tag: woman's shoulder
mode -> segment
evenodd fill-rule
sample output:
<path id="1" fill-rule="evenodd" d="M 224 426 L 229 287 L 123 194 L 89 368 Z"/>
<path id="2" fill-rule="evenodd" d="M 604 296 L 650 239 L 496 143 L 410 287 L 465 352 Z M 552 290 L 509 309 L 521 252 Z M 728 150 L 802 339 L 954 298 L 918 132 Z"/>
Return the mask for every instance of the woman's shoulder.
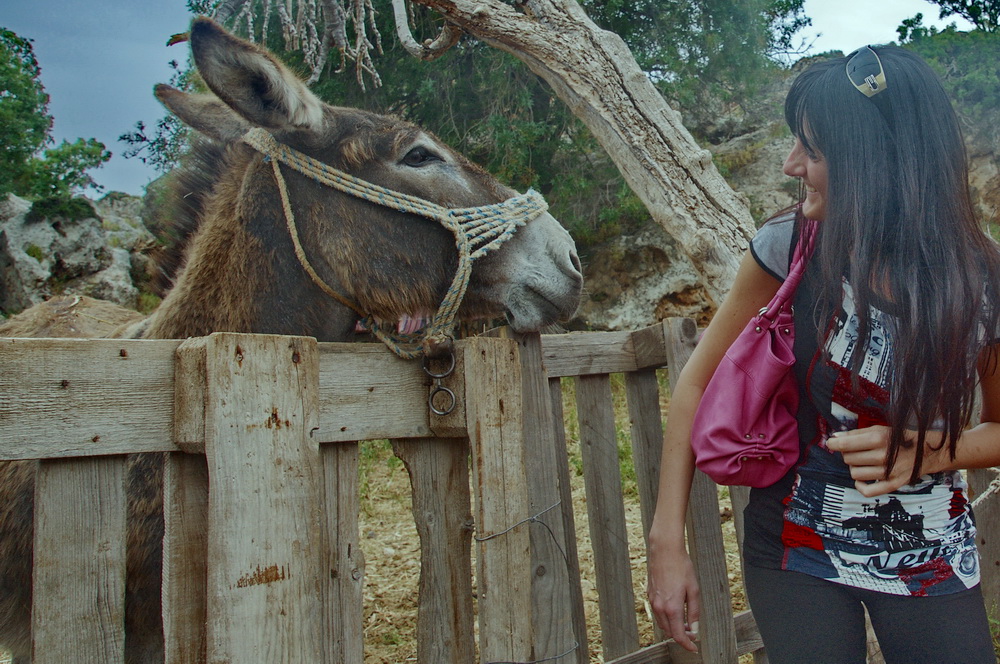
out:
<path id="1" fill-rule="evenodd" d="M 758 230 L 750 245 L 750 250 L 754 258 L 761 267 L 772 276 L 781 281 L 787 277 L 792 253 L 792 245 L 796 227 L 796 210 L 782 212 L 768 220 Z"/>

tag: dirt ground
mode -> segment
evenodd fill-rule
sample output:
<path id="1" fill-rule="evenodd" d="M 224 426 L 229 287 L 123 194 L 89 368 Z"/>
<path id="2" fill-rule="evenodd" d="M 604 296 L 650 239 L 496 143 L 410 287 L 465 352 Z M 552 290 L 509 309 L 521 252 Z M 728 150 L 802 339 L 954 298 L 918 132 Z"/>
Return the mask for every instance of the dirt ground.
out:
<path id="1" fill-rule="evenodd" d="M 419 544 L 410 509 L 409 479 L 401 463 L 392 454 L 387 443 L 366 443 L 363 453 L 363 489 L 367 492 L 363 500 L 361 518 L 362 544 L 366 560 L 365 609 L 365 664 L 396 664 L 416 661 L 416 620 L 419 571 Z M 597 594 L 582 475 L 574 473 L 571 478 L 574 497 L 574 505 L 591 662 L 602 663 Z M 642 645 L 654 644 L 652 621 L 645 602 L 645 556 L 638 499 L 626 495 L 625 506 L 629 532 L 630 555 L 637 614 Z M 745 602 L 740 581 L 733 525 L 728 506 L 723 508 L 724 532 L 731 552 L 727 561 L 732 586 L 734 611 L 745 609 Z"/>

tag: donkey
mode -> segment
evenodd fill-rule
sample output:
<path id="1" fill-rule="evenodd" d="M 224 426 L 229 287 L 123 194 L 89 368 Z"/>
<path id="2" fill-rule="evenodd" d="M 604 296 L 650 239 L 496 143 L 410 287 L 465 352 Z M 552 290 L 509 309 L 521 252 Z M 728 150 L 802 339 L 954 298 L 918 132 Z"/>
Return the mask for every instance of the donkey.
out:
<path id="1" fill-rule="evenodd" d="M 455 231 L 409 208 L 403 211 L 340 192 L 280 159 L 287 153 L 322 170 L 330 167 L 437 209 L 488 209 L 516 197 L 514 192 L 421 129 L 398 119 L 323 103 L 270 53 L 231 35 L 208 19 L 195 19 L 189 37 L 196 67 L 212 94 L 194 95 L 161 84 L 154 91 L 160 102 L 201 135 L 170 195 L 181 224 L 195 225 L 174 283 L 156 312 L 127 330 L 122 335 L 180 339 L 222 331 L 307 335 L 323 341 L 349 340 L 362 313 L 382 322 L 435 310 L 458 280 L 454 275 L 470 264 Z M 514 330 L 529 331 L 574 315 L 582 289 L 581 267 L 571 238 L 534 195 L 518 201 L 531 210 L 516 224 L 501 228 L 485 253 L 478 250 L 460 289 L 466 295 L 457 308 L 458 318 L 506 317 Z M 128 462 L 129 521 L 126 596 L 126 662 L 146 664 L 163 661 L 160 589 L 162 542 L 162 457 L 138 454 Z M 0 646 L 12 652 L 15 664 L 30 663 L 31 568 L 34 462 L 0 462 Z"/>

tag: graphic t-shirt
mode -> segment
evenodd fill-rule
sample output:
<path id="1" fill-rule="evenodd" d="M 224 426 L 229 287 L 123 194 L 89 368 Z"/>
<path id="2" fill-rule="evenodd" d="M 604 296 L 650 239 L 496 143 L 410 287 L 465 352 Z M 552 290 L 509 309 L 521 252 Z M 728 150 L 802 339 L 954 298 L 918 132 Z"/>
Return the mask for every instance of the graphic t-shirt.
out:
<path id="1" fill-rule="evenodd" d="M 871 332 L 867 346 L 858 344 L 858 320 L 851 285 L 844 279 L 841 311 L 828 325 L 822 352 L 818 345 L 810 305 L 816 298 L 807 273 L 796 294 L 795 370 L 801 393 L 799 413 L 800 463 L 774 486 L 752 490 L 746 514 L 745 556 L 749 563 L 760 567 L 792 570 L 855 587 L 894 594 L 921 596 L 948 594 L 976 586 L 979 581 L 979 560 L 975 544 L 976 532 L 962 476 L 956 471 L 923 475 L 918 482 L 881 497 L 867 498 L 858 492 L 841 455 L 826 448 L 826 440 L 835 431 L 885 424 L 892 373 L 894 316 L 874 306 L 869 313 Z M 761 267 L 781 280 L 786 277 L 795 227 L 793 215 L 765 223 L 752 242 L 751 250 Z M 863 360 L 855 382 L 849 369 L 856 353 L 863 353 Z"/>

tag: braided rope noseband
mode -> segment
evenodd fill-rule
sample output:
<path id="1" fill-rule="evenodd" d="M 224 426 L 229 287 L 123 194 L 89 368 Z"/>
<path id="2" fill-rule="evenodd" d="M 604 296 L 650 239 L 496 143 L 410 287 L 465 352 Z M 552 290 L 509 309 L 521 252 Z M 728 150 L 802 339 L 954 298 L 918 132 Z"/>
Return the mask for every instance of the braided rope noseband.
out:
<path id="1" fill-rule="evenodd" d="M 363 318 L 366 326 L 396 354 L 406 359 L 418 358 L 429 345 L 448 342 L 454 331 L 456 314 L 467 289 L 472 269 L 472 262 L 509 240 L 518 228 L 547 210 L 548 206 L 540 194 L 532 190 L 497 204 L 465 208 L 447 208 L 417 197 L 390 190 L 359 179 L 278 142 L 265 129 L 253 128 L 243 136 L 243 141 L 264 155 L 271 164 L 280 194 L 287 226 L 299 262 L 315 284 L 325 293 L 356 312 Z M 421 335 L 398 335 L 387 332 L 380 322 L 360 311 L 359 307 L 325 283 L 312 267 L 301 245 L 285 182 L 280 170 L 279 162 L 320 183 L 361 199 L 402 212 L 414 214 L 437 221 L 455 236 L 458 253 L 458 267 L 454 278 L 441 304 Z"/>

